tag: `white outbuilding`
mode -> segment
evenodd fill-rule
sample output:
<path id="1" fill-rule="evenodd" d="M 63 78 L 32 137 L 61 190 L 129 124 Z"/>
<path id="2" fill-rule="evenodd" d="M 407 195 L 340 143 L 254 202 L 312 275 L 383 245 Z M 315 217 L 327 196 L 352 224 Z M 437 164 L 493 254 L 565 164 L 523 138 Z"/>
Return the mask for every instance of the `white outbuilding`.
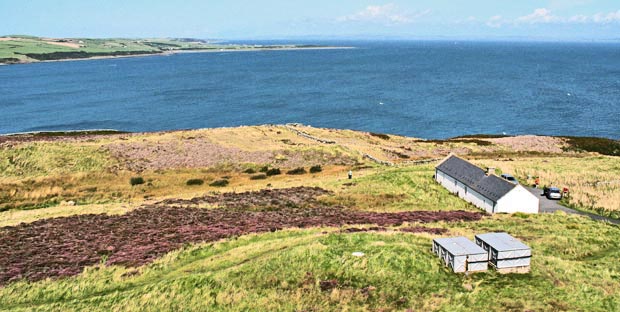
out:
<path id="1" fill-rule="evenodd" d="M 450 155 L 445 159 L 436 167 L 435 180 L 450 191 L 465 200 L 484 210 L 489 213 L 514 213 L 518 212 L 529 213 L 538 213 L 539 209 L 539 200 L 536 196 L 520 185 L 511 183 L 493 174 L 494 169 L 490 168 L 486 170 L 478 167 L 473 164 L 454 155 Z"/>
<path id="2" fill-rule="evenodd" d="M 488 252 L 465 237 L 438 238 L 433 240 L 433 252 L 439 256 L 448 267 L 456 273 L 477 272 L 486 271 L 488 268 Z"/>
<path id="3" fill-rule="evenodd" d="M 500 273 L 528 273 L 530 270 L 530 265 L 532 254 L 531 248 L 515 238 L 506 233 L 503 232 L 499 233 L 493 233 L 479 234 L 475 236 L 476 244 L 488 252 L 489 263 Z"/>

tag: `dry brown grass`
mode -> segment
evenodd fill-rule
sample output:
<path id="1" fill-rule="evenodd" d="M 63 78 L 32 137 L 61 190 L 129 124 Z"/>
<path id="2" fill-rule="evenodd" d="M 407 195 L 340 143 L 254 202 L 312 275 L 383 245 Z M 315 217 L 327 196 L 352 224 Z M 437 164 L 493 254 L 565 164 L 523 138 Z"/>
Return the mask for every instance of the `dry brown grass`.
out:
<path id="1" fill-rule="evenodd" d="M 80 44 L 76 43 L 68 42 L 62 42 L 47 40 L 43 41 L 48 44 L 60 46 L 67 47 L 75 49 L 79 49 L 81 47 Z"/>
<path id="2" fill-rule="evenodd" d="M 267 187 L 320 186 L 328 189 L 339 190 L 348 170 L 354 168 L 356 178 L 366 175 L 379 173 L 383 170 L 376 167 L 361 171 L 356 169 L 370 163 L 361 156 L 367 153 L 377 158 L 397 163 L 407 160 L 439 158 L 451 152 L 463 155 L 476 155 L 481 165 L 489 164 L 515 174 L 523 181 L 527 175 L 540 176 L 543 184 L 554 184 L 570 187 L 572 194 L 571 203 L 591 210 L 620 211 L 618 183 L 595 184 L 599 181 L 614 181 L 619 174 L 617 157 L 587 157 L 588 154 L 556 153 L 548 160 L 535 156 L 545 148 L 555 148 L 560 142 L 554 138 L 519 138 L 517 144 L 533 144 L 530 152 L 513 150 L 521 148 L 502 141 L 497 144 L 485 145 L 464 139 L 453 141 L 427 141 L 393 135 L 381 137 L 364 132 L 297 126 L 297 129 L 319 138 L 335 141 L 337 144 L 323 144 L 298 135 L 286 126 L 267 126 L 207 129 L 153 133 L 117 134 L 107 136 L 83 135 L 23 138 L 19 140 L 5 139 L 0 145 L 0 209 L 31 208 L 55 206 L 64 200 L 74 200 L 80 204 L 131 203 L 162 197 L 189 197 L 213 191 L 253 190 Z M 432 208 L 432 202 L 426 194 L 430 191 L 418 185 L 405 187 L 389 184 L 382 186 L 385 194 L 376 192 L 375 180 L 370 184 L 353 187 L 356 191 L 344 196 L 337 196 L 336 201 L 353 201 L 364 203 L 362 208 L 373 210 L 404 208 L 421 203 L 420 207 Z M 286 170 L 322 164 L 325 171 L 319 174 L 296 176 L 285 175 L 271 177 L 265 180 L 250 180 L 251 175 L 240 173 L 248 168 L 257 169 L 266 164 Z M 425 173 L 415 172 L 409 179 L 397 174 L 393 176 L 395 183 L 406 185 L 419 181 Z M 503 153 L 525 157 L 515 161 L 486 161 Z M 227 176 L 230 184 L 222 188 L 213 188 L 208 184 Z M 129 178 L 141 175 L 147 183 L 137 186 L 129 186 Z M 392 197 L 381 197 L 388 193 L 396 198 L 406 192 L 409 196 L 396 206 Z M 201 186 L 186 186 L 188 179 L 201 179 L 206 182 Z M 115 153 L 113 147 L 119 147 L 124 153 Z M 130 166 L 140 161 L 145 166 Z"/>
<path id="3" fill-rule="evenodd" d="M 113 215 L 126 213 L 138 207 L 139 205 L 122 204 L 114 203 L 107 204 L 93 204 L 76 206 L 74 205 L 63 204 L 53 207 L 49 207 L 45 209 L 21 210 L 12 210 L 0 212 L 0 227 L 13 226 L 23 223 L 28 223 L 43 219 L 61 217 L 84 214 L 99 214 L 104 213 Z"/>
<path id="4" fill-rule="evenodd" d="M 114 173 L 85 173 L 49 178 L 34 178 L 15 183 L 5 183 L 0 185 L 0 210 L 45 208 L 44 210 L 55 208 L 63 202 L 74 201 L 81 207 L 86 207 L 83 211 L 78 208 L 70 209 L 75 213 L 90 213 L 89 207 L 93 204 L 114 204 L 119 206 L 123 204 L 136 205 L 149 201 L 171 198 L 190 198 L 214 192 L 238 192 L 271 188 L 282 188 L 300 186 L 317 186 L 329 189 L 336 190 L 337 186 L 346 180 L 348 167 L 340 166 L 326 166 L 321 173 L 298 175 L 281 175 L 273 176 L 263 180 L 251 180 L 252 174 L 246 174 L 241 172 L 210 168 L 164 170 L 143 172 L 139 175 L 145 180 L 144 184 L 131 186 L 129 180 L 137 174 L 126 171 Z M 224 178 L 230 182 L 226 187 L 214 187 L 208 185 L 212 182 Z M 187 186 L 186 182 L 191 179 L 201 179 L 206 182 L 202 185 Z M 355 173 L 360 177 L 364 176 L 364 170 Z"/>
<path id="5" fill-rule="evenodd" d="M 568 187 L 570 191 L 569 203 L 597 212 L 602 209 L 608 212 L 620 212 L 620 158 L 610 156 L 592 156 L 579 158 L 571 157 L 543 158 L 517 159 L 513 161 L 499 160 L 479 160 L 474 162 L 482 166 L 493 166 L 500 169 L 504 172 L 512 173 L 519 178 L 522 184 L 532 185 L 535 177 L 540 177 L 541 185 L 557 186 L 561 188 Z M 528 174 L 532 179 L 527 180 Z"/>

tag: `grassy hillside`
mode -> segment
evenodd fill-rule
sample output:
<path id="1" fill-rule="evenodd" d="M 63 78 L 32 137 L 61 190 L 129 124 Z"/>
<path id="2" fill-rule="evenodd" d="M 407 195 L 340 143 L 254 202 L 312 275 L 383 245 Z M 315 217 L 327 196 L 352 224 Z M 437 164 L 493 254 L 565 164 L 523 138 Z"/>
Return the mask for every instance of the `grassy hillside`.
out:
<path id="1" fill-rule="evenodd" d="M 448 271 L 430 251 L 432 234 L 411 234 L 392 231 L 382 232 L 342 233 L 337 229 L 327 228 L 279 231 L 275 233 L 245 236 L 219 243 L 190 246 L 168 255 L 152 264 L 137 269 L 102 265 L 89 268 L 80 276 L 54 281 L 50 280 L 36 283 L 19 282 L 0 289 L 0 309 L 15 310 L 81 310 L 104 311 L 122 309 L 127 311 L 188 310 L 318 310 L 336 311 L 347 310 L 412 310 L 471 311 L 476 310 L 499 311 L 576 311 L 613 311 L 620 308 L 620 301 L 615 294 L 620 284 L 618 228 L 576 217 L 559 214 L 534 216 L 524 219 L 518 216 L 497 216 L 475 223 L 444 223 L 433 225 L 448 228 L 448 235 L 465 235 L 472 238 L 475 233 L 490 231 L 507 231 L 522 239 L 533 248 L 532 273 L 524 275 L 500 275 L 493 271 L 467 276 L 454 274 Z M 365 252 L 365 257 L 357 258 L 350 254 L 356 251 Z"/>
<path id="2" fill-rule="evenodd" d="M 530 137 L 476 139 L 472 142 L 462 138 L 444 141 L 430 141 L 391 135 L 383 137 L 363 132 L 305 127 L 257 126 L 169 132 L 165 133 L 54 136 L 50 135 L 19 136 L 0 139 L 0 210 L 58 206 L 63 201 L 74 201 L 81 205 L 133 202 L 165 197 L 189 197 L 212 191 L 253 190 L 270 186 L 279 187 L 310 185 L 340 191 L 348 170 L 353 168 L 356 178 L 381 174 L 383 179 L 356 180 L 355 184 L 346 186 L 347 194 L 331 199 L 343 202 L 359 200 L 364 209 L 375 210 L 385 209 L 394 211 L 412 206 L 419 210 L 463 208 L 457 199 L 449 205 L 434 205 L 434 197 L 423 183 L 432 175 L 434 163 L 451 152 L 473 159 L 482 166 L 493 165 L 501 171 L 513 173 L 526 185 L 534 182 L 526 176 L 541 177 L 541 183 L 570 188 L 571 196 L 566 202 L 578 208 L 605 215 L 615 216 L 619 210 L 620 183 L 616 180 L 620 169 L 617 156 L 603 156 L 595 153 L 569 150 L 567 141 L 558 138 Z M 254 180 L 262 167 L 282 168 L 282 173 L 300 167 L 308 169 L 315 165 L 323 165 L 323 173 L 297 176 L 283 174 Z M 368 159 L 365 155 L 396 165 L 400 170 L 387 169 Z M 208 185 L 224 176 L 230 183 L 224 187 L 215 187 Z M 131 186 L 129 179 L 141 176 L 147 183 Z M 185 185 L 189 179 L 202 179 L 204 184 L 191 186 Z M 313 140 L 318 139 L 336 142 L 330 145 Z M 433 160 L 427 165 L 418 161 Z"/>
<path id="3" fill-rule="evenodd" d="M 302 48 L 311 46 L 296 46 L 288 45 L 282 46 L 240 45 L 216 44 L 201 40 L 187 39 L 118 39 L 114 38 L 106 39 L 76 38 L 44 38 L 29 36 L 2 36 L 0 40 L 0 64 L 5 64 L 68 59 L 81 59 L 85 58 L 153 54 L 180 51 L 213 50 L 266 49 L 273 49 L 297 47 Z"/>
<path id="4" fill-rule="evenodd" d="M 357 310 L 492 311 L 612 311 L 620 309 L 620 301 L 616 293 L 620 285 L 620 227 L 564 213 L 541 215 L 497 215 L 471 219 L 455 217 L 480 211 L 451 194 L 432 180 L 436 161 L 420 162 L 440 158 L 453 151 L 483 166 L 490 165 L 514 174 L 525 184 L 528 176 L 540 176 L 542 183 L 570 187 L 572 195 L 568 203 L 606 215 L 617 211 L 619 189 L 613 183 L 593 184 L 602 181 L 613 182 L 614 172 L 619 172 L 619 158 L 567 148 L 571 141 L 560 138 L 532 137 L 502 138 L 464 138 L 442 141 L 428 141 L 397 136 L 299 126 L 258 126 L 159 133 L 55 136 L 26 135 L 0 138 L 0 237 L 27 240 L 0 255 L 0 279 L 10 276 L 11 280 L 0 287 L 0 310 L 30 311 L 84 310 L 101 311 L 218 310 L 227 311 L 304 310 L 327 311 Z M 433 237 L 466 235 L 505 230 L 533 247 L 532 273 L 500 275 L 493 271 L 466 276 L 451 273 L 430 250 Z M 307 197 L 298 187 L 319 187 L 318 197 Z M 139 176 L 144 183 L 131 185 L 130 180 Z M 379 165 L 368 156 L 394 166 Z M 27 271 L 35 260 L 37 272 Z M 354 179 L 347 179 L 347 170 L 353 170 Z M 14 255 L 13 262 L 3 262 L 8 255 Z M 352 252 L 364 252 L 364 257 L 354 257 Z M 15 270 L 25 270 L 20 279 Z"/>

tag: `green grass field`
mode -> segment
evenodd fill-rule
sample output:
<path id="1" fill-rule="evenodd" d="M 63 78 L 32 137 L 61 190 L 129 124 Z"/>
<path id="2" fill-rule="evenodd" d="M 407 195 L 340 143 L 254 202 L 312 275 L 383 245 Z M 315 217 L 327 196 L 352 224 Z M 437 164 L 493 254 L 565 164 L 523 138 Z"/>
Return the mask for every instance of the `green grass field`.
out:
<path id="1" fill-rule="evenodd" d="M 100 265 L 88 267 L 78 276 L 34 282 L 19 281 L 0 287 L 0 311 L 177 311 L 454 311 L 620 311 L 620 227 L 578 216 L 557 213 L 536 215 L 493 215 L 474 222 L 441 222 L 393 226 L 382 232 L 343 232 L 341 228 L 286 229 L 270 233 L 245 235 L 212 243 L 190 244 L 147 265 L 135 268 L 106 265 L 106 257 L 102 256 Z M 123 214 L 147 203 L 168 198 L 190 198 L 207 194 L 302 186 L 317 186 L 334 192 L 319 198 L 322 203 L 375 212 L 477 210 L 432 181 L 434 164 L 386 167 L 367 162 L 346 166 L 337 163 L 350 157 L 360 162 L 360 153 L 405 145 L 414 150 L 432 151 L 433 145 L 402 138 L 378 139 L 363 133 L 334 131 L 332 138 L 327 130 L 309 130 L 322 137 L 344 141 L 347 145 L 321 145 L 317 150 L 340 153 L 334 164 L 324 165 L 320 173 L 297 175 L 276 175 L 263 180 L 252 180 L 244 168 L 259 169 L 265 163 L 222 164 L 211 167 L 148 169 L 136 173 L 122 166 L 131 159 L 115 158 L 107 148 L 114 144 L 125 144 L 133 151 L 156 143 L 194 141 L 204 138 L 222 148 L 237 148 L 240 152 L 276 151 L 271 167 L 280 162 L 279 155 L 309 148 L 312 142 L 277 127 L 266 126 L 133 135 L 64 140 L 49 142 L 21 142 L 0 146 L 0 208 L 0 227 L 58 217 L 96 213 Z M 499 274 L 493 270 L 471 275 L 455 274 L 448 270 L 431 251 L 431 241 L 439 235 L 400 232 L 401 227 L 419 226 L 448 229 L 444 236 L 473 236 L 478 233 L 505 231 L 533 247 L 532 265 L 530 274 Z M 591 179 L 611 179 L 618 165 L 618 157 L 584 154 L 563 154 L 544 159 L 535 153 L 518 159 L 480 158 L 474 161 L 482 165 L 491 165 L 522 178 L 530 174 L 540 175 L 542 179 L 574 181 L 573 189 L 587 198 Z M 209 186 L 210 182 L 224 178 L 231 182 L 225 187 Z M 133 186 L 128 181 L 135 176 L 144 177 L 145 184 Z M 205 180 L 204 185 L 188 186 L 186 181 L 197 178 Z M 595 198 L 599 204 L 611 207 L 617 203 Z M 347 171 L 354 168 L 354 180 L 347 179 Z M 609 185 L 610 196 L 617 196 L 617 189 Z M 307 159 L 306 168 L 316 163 L 316 159 Z M 353 257 L 351 252 L 364 252 L 364 257 Z M 78 205 L 59 204 L 73 199 Z M 468 147 L 468 143 L 458 142 L 458 148 Z M 178 145 L 179 156 L 186 152 Z M 196 209 L 221 209 L 210 206 Z M 372 225 L 350 225 L 360 228 Z"/>
<path id="2" fill-rule="evenodd" d="M 42 38 L 31 36 L 2 36 L 0 40 L 0 64 L 7 63 L 34 62 L 44 60 L 52 60 L 73 59 L 106 56 L 119 56 L 162 53 L 163 52 L 184 50 L 188 51 L 201 50 L 230 50 L 268 48 L 272 49 L 296 47 L 303 48 L 310 48 L 314 46 L 299 46 L 293 45 L 277 46 L 235 45 L 211 43 L 199 40 L 162 38 L 144 39 L 127 39 L 115 38 L 103 39 L 81 38 Z"/>
<path id="3" fill-rule="evenodd" d="M 105 311 L 113 310 L 136 311 L 181 310 L 253 311 L 298 310 L 343 311 L 375 310 L 466 311 L 614 311 L 619 309 L 620 265 L 617 260 L 620 255 L 620 229 L 579 217 L 557 214 L 530 216 L 497 216 L 473 223 L 438 224 L 432 225 L 448 228 L 451 235 L 466 235 L 473 239 L 473 234 L 488 231 L 506 231 L 522 239 L 533 248 L 532 272 L 524 275 L 513 274 L 501 275 L 493 271 L 466 276 L 451 273 L 430 250 L 432 237 L 427 234 L 407 234 L 395 232 L 342 234 L 333 229 L 291 230 L 259 235 L 250 235 L 219 243 L 189 246 L 180 251 L 172 253 L 153 264 L 137 269 L 99 266 L 88 268 L 81 276 L 55 281 L 49 280 L 36 283 L 16 283 L 0 289 L 0 309 L 23 311 L 35 309 L 41 311 L 74 310 Z M 337 280 L 337 287 L 322 291 L 320 281 Z M 356 251 L 365 252 L 365 257 L 357 258 L 350 254 Z"/>
<path id="4" fill-rule="evenodd" d="M 128 52 L 142 51 L 149 52 L 158 52 L 160 49 L 140 43 L 139 41 L 122 39 L 107 40 L 99 39 L 74 39 L 69 43 L 75 45 L 75 47 L 65 46 L 54 44 L 40 38 L 23 38 L 19 37 L 12 40 L 0 41 L 0 59 L 7 58 L 16 58 L 20 60 L 27 61 L 33 60 L 25 54 L 43 54 L 59 52 L 73 52 L 82 51 L 88 53 L 115 52 L 121 51 Z"/>

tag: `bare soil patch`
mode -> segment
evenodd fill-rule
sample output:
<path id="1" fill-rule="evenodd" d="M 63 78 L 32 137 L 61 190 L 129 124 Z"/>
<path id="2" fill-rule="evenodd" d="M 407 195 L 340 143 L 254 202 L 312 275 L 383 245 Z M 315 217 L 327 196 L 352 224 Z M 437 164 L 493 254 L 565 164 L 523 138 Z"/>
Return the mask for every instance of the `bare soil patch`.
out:
<path id="1" fill-rule="evenodd" d="M 230 193 L 212 197 L 203 197 L 199 200 L 212 201 L 223 208 L 219 209 L 179 208 L 170 207 L 167 202 L 140 208 L 123 215 L 83 215 L 42 220 L 17 226 L 0 228 L 0 285 L 21 279 L 35 281 L 47 278 L 77 275 L 87 266 L 94 265 L 104 260 L 109 265 L 139 266 L 153 261 L 159 257 L 188 243 L 210 242 L 244 234 L 274 231 L 286 228 L 302 228 L 322 226 L 339 226 L 357 224 L 374 224 L 379 227 L 399 225 L 405 222 L 464 221 L 475 221 L 482 217 L 482 213 L 462 211 L 439 212 L 425 211 L 390 213 L 376 213 L 351 210 L 336 206 L 325 206 L 316 200 L 316 196 L 328 193 L 324 189 L 301 188 L 241 193 Z M 250 209 L 258 206 L 262 209 Z"/>
<path id="2" fill-rule="evenodd" d="M 81 48 L 81 45 L 77 43 L 69 42 L 48 41 L 47 41 L 46 39 L 45 43 L 54 45 L 67 47 L 75 49 L 77 49 Z"/>

